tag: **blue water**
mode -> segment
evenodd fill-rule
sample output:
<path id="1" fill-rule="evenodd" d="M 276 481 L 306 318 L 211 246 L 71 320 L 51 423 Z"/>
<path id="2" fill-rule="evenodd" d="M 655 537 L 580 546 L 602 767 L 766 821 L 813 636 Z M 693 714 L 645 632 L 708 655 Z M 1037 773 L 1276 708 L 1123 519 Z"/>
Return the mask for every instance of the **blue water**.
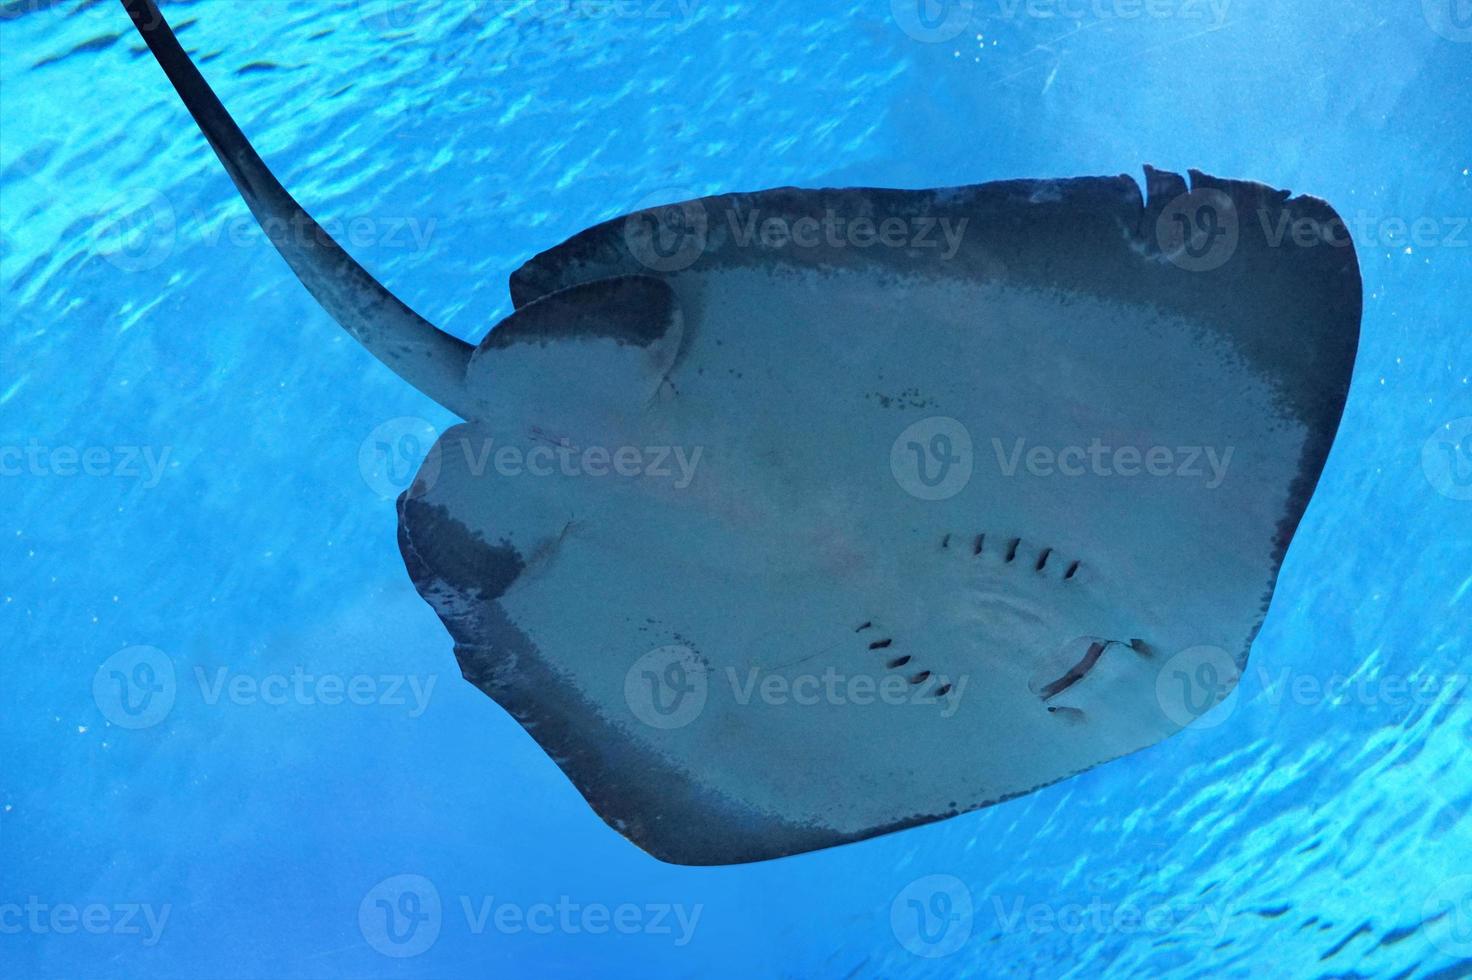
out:
<path id="1" fill-rule="evenodd" d="M 1445 977 L 1472 975 L 1472 560 L 1472 285 L 1472 14 L 1464 0 L 976 2 L 958 34 L 937 2 L 923 23 L 882 1 L 786 4 L 663 0 L 600 3 L 176 2 L 165 10 L 229 108 L 285 183 L 317 216 L 342 220 L 355 256 L 432 321 L 472 341 L 510 309 L 505 277 L 526 257 L 597 221 L 655 201 L 787 184 L 937 186 L 1011 178 L 1197 168 L 1326 197 L 1356 232 L 1366 300 L 1361 353 L 1342 429 L 1228 718 L 1004 806 L 856 845 L 763 864 L 700 870 L 658 864 L 604 826 L 519 726 L 459 676 L 445 632 L 406 578 L 395 542 L 394 480 L 372 451 L 386 432 L 405 453 L 451 418 L 360 351 L 318 308 L 249 222 L 246 209 L 114 2 L 0 5 L 0 445 L 7 449 L 0 528 L 0 977 L 902 976 Z M 425 916 L 392 937 L 373 924 L 377 900 Z M 115 668 L 154 696 L 125 706 L 108 692 Z M 320 685 L 363 677 L 356 698 Z"/>

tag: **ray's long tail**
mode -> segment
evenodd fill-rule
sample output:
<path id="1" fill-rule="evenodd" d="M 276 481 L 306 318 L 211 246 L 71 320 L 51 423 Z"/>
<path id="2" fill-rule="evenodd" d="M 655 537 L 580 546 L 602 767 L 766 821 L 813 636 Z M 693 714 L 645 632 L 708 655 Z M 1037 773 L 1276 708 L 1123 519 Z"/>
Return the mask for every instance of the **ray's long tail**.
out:
<path id="1" fill-rule="evenodd" d="M 229 174 L 261 227 L 304 285 L 331 316 L 377 358 L 426 395 L 462 417 L 471 418 L 464 376 L 473 347 L 435 327 L 394 296 L 330 237 L 275 178 L 185 52 L 153 0 L 121 0 L 124 8 Z"/>

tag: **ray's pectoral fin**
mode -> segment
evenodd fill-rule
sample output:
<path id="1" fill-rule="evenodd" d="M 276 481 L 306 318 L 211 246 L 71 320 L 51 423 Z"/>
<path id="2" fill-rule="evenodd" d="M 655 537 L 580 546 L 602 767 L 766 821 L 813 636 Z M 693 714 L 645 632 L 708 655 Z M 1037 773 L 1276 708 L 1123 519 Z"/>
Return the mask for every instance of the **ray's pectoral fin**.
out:
<path id="1" fill-rule="evenodd" d="M 524 430 L 583 442 L 612 427 L 624 428 L 639 418 L 652 400 L 670 392 L 665 379 L 678 354 L 683 336 L 683 318 L 673 289 L 662 280 L 638 274 L 602 279 L 561 290 L 522 307 L 491 330 L 473 353 L 467 375 L 467 389 L 481 407 L 480 417 L 497 429 Z"/>

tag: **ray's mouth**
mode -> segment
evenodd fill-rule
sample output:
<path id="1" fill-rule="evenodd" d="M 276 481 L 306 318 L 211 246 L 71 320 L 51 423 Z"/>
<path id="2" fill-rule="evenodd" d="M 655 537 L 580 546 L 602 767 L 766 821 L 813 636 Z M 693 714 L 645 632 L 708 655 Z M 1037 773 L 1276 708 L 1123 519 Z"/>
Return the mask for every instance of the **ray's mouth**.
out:
<path id="1" fill-rule="evenodd" d="M 1048 701 L 1082 681 L 1098 664 L 1108 649 L 1114 646 L 1123 646 L 1143 656 L 1153 656 L 1153 650 L 1143 639 L 1135 638 L 1127 641 L 1089 638 L 1089 644 L 1082 658 L 1055 679 L 1039 687 L 1035 685 L 1034 690 L 1043 701 Z"/>
<path id="2" fill-rule="evenodd" d="M 1096 641 L 1091 643 L 1084 657 L 1060 677 L 1044 686 L 1039 693 L 1043 700 L 1048 700 L 1082 680 L 1097 663 L 1111 641 Z"/>

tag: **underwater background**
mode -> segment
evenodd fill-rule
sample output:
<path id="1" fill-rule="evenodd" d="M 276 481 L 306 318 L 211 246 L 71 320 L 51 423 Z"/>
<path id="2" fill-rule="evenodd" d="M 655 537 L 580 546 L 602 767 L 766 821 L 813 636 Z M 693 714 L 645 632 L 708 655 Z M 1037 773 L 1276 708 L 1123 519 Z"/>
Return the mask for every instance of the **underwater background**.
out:
<path id="1" fill-rule="evenodd" d="M 951 0 L 773 3 L 690 0 L 168 2 L 163 9 L 216 91 L 284 183 L 380 279 L 430 320 L 471 342 L 511 310 L 506 276 L 525 259 L 591 224 L 649 204 L 787 184 L 920 187 L 1194 167 L 1326 198 L 1355 234 L 1366 299 L 1359 359 L 1342 427 L 1237 694 L 1202 723 L 1155 747 L 997 807 L 854 845 L 750 866 L 702 869 L 661 865 L 605 826 L 516 722 L 459 676 L 448 636 L 402 570 L 392 501 L 449 415 L 374 361 L 326 317 L 263 236 L 116 2 L 0 3 L 0 721 L 0 977 L 902 976 L 1053 977 L 1455 977 L 1472 975 L 1472 175 L 1472 6 L 1464 0 Z"/>

